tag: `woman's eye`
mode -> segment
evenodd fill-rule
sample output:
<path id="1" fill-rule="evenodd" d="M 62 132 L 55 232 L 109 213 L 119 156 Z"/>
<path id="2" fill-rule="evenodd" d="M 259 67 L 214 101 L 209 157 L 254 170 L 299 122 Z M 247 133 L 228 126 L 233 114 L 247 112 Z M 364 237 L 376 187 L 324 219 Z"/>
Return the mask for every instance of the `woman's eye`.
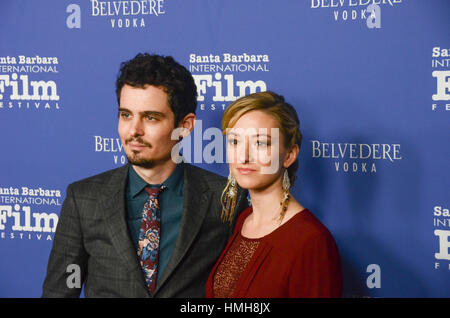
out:
<path id="1" fill-rule="evenodd" d="M 230 145 L 236 145 L 238 143 L 237 139 L 229 139 L 228 142 Z"/>
<path id="2" fill-rule="evenodd" d="M 257 146 L 266 147 L 268 146 L 268 142 L 264 141 L 257 141 Z"/>

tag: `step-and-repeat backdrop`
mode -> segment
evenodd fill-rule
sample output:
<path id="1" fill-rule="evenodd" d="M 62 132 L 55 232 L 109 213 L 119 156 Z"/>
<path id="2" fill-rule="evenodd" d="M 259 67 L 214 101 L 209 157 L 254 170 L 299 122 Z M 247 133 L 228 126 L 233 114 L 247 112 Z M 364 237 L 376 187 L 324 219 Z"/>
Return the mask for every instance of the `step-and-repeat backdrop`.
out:
<path id="1" fill-rule="evenodd" d="M 126 159 L 117 134 L 118 112 L 114 86 L 120 63 L 142 52 L 171 55 L 194 75 L 198 90 L 197 124 L 192 136 L 191 163 L 223 175 L 228 172 L 218 132 L 223 109 L 239 96 L 258 91 L 271 90 L 283 95 L 298 111 L 304 136 L 297 179 L 293 194 L 328 227 L 336 239 L 342 259 L 345 297 L 450 297 L 450 279 L 449 121 L 450 113 L 450 2 L 446 0 L 314 0 L 273 1 L 264 0 L 126 0 L 122 1 L 78 0 L 31 1 L 1 0 L 0 8 L 0 297 L 40 297 L 48 259 L 67 185 L 72 182 L 126 164 Z"/>

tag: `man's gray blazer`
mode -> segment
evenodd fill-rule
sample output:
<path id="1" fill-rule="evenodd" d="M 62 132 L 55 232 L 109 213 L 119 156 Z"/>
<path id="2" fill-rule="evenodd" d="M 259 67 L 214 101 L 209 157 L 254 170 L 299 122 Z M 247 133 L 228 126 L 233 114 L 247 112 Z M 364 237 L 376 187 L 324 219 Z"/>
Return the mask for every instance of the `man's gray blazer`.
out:
<path id="1" fill-rule="evenodd" d="M 68 185 L 66 197 L 60 215 L 49 260 L 46 277 L 43 286 L 43 297 L 79 297 L 81 288 L 72 288 L 76 281 L 77 268 L 70 264 L 78 265 L 81 271 L 81 282 L 84 286 L 84 297 L 150 297 L 127 226 L 125 194 L 128 171 L 128 165 Z M 173 252 L 155 291 L 153 297 L 205 297 L 205 284 L 209 274 L 232 233 L 232 226 L 220 220 L 221 209 L 220 198 L 226 183 L 226 178 L 188 164 L 184 164 L 184 203 L 180 228 Z M 237 200 L 236 212 L 240 212 L 247 207 L 247 197 L 246 192 L 239 190 Z"/>

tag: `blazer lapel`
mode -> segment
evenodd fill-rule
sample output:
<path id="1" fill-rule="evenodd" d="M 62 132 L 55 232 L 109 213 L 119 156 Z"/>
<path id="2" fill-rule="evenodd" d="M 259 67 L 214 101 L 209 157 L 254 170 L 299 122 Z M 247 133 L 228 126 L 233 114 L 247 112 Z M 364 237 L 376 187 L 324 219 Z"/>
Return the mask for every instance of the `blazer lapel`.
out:
<path id="1" fill-rule="evenodd" d="M 139 270 L 139 265 L 134 246 L 131 241 L 126 220 L 126 212 L 125 193 L 128 171 L 128 164 L 115 172 L 109 181 L 103 185 L 104 189 L 101 204 L 103 210 L 106 229 L 117 252 L 126 267 L 130 270 Z"/>
<path id="2" fill-rule="evenodd" d="M 207 212 L 209 199 L 208 190 L 209 188 L 198 173 L 192 173 L 189 163 L 184 165 L 184 201 L 179 232 L 177 238 L 171 257 L 157 286 L 155 293 L 155 295 L 176 268 L 192 244 L 200 229 Z"/>

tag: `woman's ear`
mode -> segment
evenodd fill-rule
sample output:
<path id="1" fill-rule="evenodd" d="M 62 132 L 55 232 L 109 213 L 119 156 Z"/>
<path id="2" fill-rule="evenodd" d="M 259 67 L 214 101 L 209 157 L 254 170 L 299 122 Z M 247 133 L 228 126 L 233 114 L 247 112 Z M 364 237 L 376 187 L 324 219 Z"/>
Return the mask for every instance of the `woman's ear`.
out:
<path id="1" fill-rule="evenodd" d="M 299 146 L 296 144 L 294 144 L 287 153 L 284 160 L 283 164 L 284 168 L 287 168 L 294 163 L 298 156 L 299 152 Z"/>

